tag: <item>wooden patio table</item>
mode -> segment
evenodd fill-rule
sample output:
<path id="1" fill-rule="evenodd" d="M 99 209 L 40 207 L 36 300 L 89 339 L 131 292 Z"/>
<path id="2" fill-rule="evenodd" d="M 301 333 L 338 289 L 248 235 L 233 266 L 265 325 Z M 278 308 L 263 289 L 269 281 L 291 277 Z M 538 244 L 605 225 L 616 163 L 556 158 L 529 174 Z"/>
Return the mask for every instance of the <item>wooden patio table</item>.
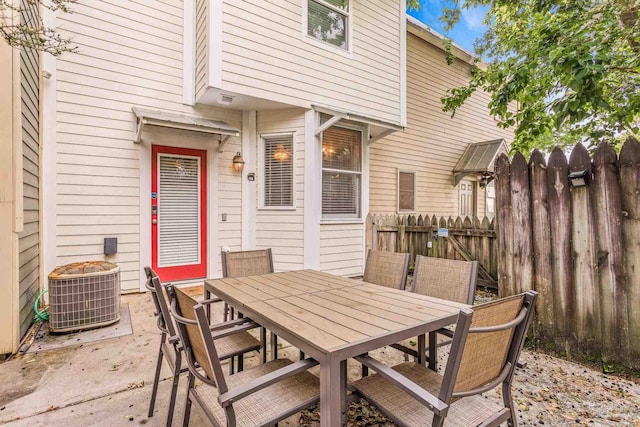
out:
<path id="1" fill-rule="evenodd" d="M 205 280 L 205 290 L 217 296 L 242 313 L 318 361 L 320 365 L 320 426 L 332 427 L 346 423 L 346 361 L 350 358 L 408 338 L 420 336 L 454 323 L 460 310 L 468 305 L 389 288 L 313 270 L 303 270 L 254 276 Z M 424 348 L 424 338 L 420 340 L 420 346 Z M 277 354 L 277 349 L 272 348 L 272 355 Z"/>

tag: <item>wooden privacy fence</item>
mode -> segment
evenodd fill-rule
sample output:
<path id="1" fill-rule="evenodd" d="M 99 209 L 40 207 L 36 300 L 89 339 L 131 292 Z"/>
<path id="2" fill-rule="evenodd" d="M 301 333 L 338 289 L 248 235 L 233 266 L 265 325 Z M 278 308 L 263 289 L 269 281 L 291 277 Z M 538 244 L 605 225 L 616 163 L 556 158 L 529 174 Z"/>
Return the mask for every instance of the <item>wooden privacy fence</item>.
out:
<path id="1" fill-rule="evenodd" d="M 602 144 L 595 150 L 593 161 L 584 146 L 578 144 L 571 153 L 569 161 L 560 149 L 554 149 L 547 162 L 539 151 L 532 152 L 528 165 L 523 154 L 516 153 L 511 162 L 504 154 L 496 160 L 496 189 L 499 289 L 500 295 L 509 295 L 531 289 L 538 291 L 536 332 L 563 351 L 587 354 L 601 354 L 604 361 L 624 363 L 635 368 L 640 368 L 640 269 L 640 230 L 640 142 L 630 138 L 624 145 L 618 157 L 610 144 Z M 571 172 L 580 175 L 585 170 L 587 186 L 573 187 L 568 176 Z"/>
<path id="2" fill-rule="evenodd" d="M 486 218 L 482 219 L 476 218 L 438 218 L 434 216 L 410 215 L 406 216 L 370 214 L 367 218 L 366 237 L 367 249 L 410 253 L 410 265 L 414 264 L 416 255 L 420 255 L 461 260 L 478 260 L 480 266 L 479 270 L 478 285 L 492 287 L 497 287 L 498 268 L 497 263 L 496 235 L 493 222 Z M 448 237 L 438 237 L 438 228 L 448 228 Z"/>

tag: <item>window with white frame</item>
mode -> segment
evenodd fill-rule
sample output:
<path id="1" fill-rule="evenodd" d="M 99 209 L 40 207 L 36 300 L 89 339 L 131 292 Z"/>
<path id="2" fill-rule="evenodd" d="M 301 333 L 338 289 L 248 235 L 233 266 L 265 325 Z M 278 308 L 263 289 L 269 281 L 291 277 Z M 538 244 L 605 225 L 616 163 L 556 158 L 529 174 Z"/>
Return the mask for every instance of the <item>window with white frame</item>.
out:
<path id="1" fill-rule="evenodd" d="M 415 212 L 415 204 L 416 174 L 415 172 L 404 171 L 398 170 L 398 212 Z"/>
<path id="2" fill-rule="evenodd" d="M 269 135 L 261 135 L 262 146 L 261 153 L 262 167 L 261 194 L 261 207 L 273 207 L 277 208 L 294 207 L 294 170 L 293 133 Z"/>
<path id="3" fill-rule="evenodd" d="M 338 218 L 346 219 L 361 218 L 362 157 L 362 131 L 336 127 L 332 127 L 322 132 L 322 217 L 326 219 Z"/>
<path id="4" fill-rule="evenodd" d="M 349 43 L 350 9 L 350 0 L 307 0 L 307 34 L 312 37 L 319 40 L 346 50 L 349 50 Z"/>

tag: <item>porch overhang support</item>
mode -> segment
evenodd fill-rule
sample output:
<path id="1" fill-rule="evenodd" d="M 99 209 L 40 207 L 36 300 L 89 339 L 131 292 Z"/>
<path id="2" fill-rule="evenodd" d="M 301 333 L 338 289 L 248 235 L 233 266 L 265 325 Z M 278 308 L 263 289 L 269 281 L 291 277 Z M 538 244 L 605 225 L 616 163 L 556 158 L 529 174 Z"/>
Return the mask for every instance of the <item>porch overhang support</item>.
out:
<path id="1" fill-rule="evenodd" d="M 349 117 L 345 114 L 337 114 L 332 117 L 324 123 L 316 128 L 315 132 L 315 136 L 317 136 L 344 118 Z"/>
<path id="2" fill-rule="evenodd" d="M 378 134 L 369 138 L 368 144 L 370 145 L 378 141 L 395 132 L 397 131 L 393 129 L 386 129 Z"/>
<path id="3" fill-rule="evenodd" d="M 320 106 L 312 105 L 312 109 L 320 113 L 332 116 L 328 120 L 315 129 L 315 136 L 321 135 L 321 133 L 342 120 L 345 120 L 368 125 L 373 129 L 379 132 L 374 135 L 371 136 L 368 143 L 370 144 L 377 141 L 394 132 L 399 131 L 403 131 L 405 127 L 377 119 L 361 115 L 353 114 L 345 111 L 341 111 Z"/>
<path id="4" fill-rule="evenodd" d="M 211 120 L 200 117 L 193 117 L 174 113 L 150 110 L 136 107 L 133 107 L 132 110 L 136 116 L 136 134 L 133 142 L 137 144 L 141 144 L 143 129 L 147 126 L 163 127 L 173 129 L 191 131 L 210 134 L 217 135 L 219 139 L 218 149 L 220 152 L 222 147 L 231 136 L 240 136 L 240 130 L 224 122 Z"/>

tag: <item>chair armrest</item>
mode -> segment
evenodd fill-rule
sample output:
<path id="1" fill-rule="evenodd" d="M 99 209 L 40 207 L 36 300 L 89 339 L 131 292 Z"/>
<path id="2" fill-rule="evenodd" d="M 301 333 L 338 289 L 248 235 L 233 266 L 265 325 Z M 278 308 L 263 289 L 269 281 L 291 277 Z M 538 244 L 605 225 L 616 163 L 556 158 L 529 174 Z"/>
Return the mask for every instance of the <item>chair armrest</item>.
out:
<path id="1" fill-rule="evenodd" d="M 455 331 L 445 328 L 440 328 L 442 329 L 438 329 L 436 332 L 442 335 L 444 335 L 452 339 Z"/>
<path id="2" fill-rule="evenodd" d="M 211 298 L 198 302 L 202 305 L 208 305 L 219 302 L 223 302 L 223 300 L 219 298 Z"/>
<path id="3" fill-rule="evenodd" d="M 215 331 L 220 329 L 224 329 L 237 326 L 243 325 L 247 323 L 252 324 L 254 328 L 260 326 L 248 318 L 240 318 L 236 319 L 230 320 L 226 322 L 218 323 L 210 326 L 210 331 Z"/>
<path id="4" fill-rule="evenodd" d="M 211 335 L 214 340 L 229 336 L 252 329 L 253 329 L 259 326 L 254 322 L 247 322 L 239 326 L 234 326 L 224 329 L 217 329 L 212 331 Z"/>
<path id="5" fill-rule="evenodd" d="M 356 360 L 373 370 L 382 377 L 399 387 L 426 406 L 437 415 L 446 415 L 449 405 L 442 401 L 419 385 L 410 380 L 391 368 L 372 358 L 366 355 L 355 356 Z"/>
<path id="6" fill-rule="evenodd" d="M 308 370 L 310 368 L 320 363 L 310 357 L 283 367 L 235 388 L 219 395 L 218 400 L 224 408 L 245 397 L 265 388 L 286 378 Z"/>

